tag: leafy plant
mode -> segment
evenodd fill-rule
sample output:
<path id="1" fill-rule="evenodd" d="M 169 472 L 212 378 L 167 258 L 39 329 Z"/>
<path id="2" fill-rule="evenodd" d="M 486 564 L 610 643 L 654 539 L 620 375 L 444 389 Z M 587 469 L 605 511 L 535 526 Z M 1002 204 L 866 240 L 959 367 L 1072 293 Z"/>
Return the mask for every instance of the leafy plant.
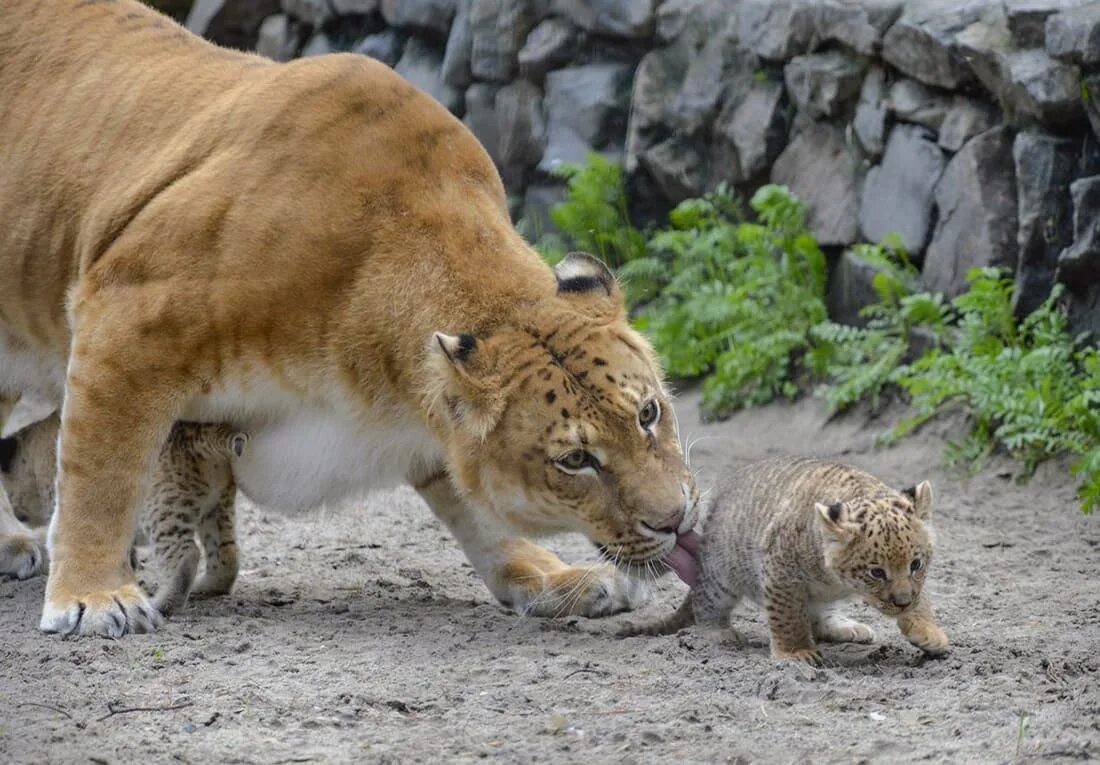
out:
<path id="1" fill-rule="evenodd" d="M 646 245 L 644 235 L 631 225 L 627 212 L 625 188 L 620 166 L 592 152 L 584 165 L 563 164 L 554 169 L 554 174 L 567 180 L 566 199 L 550 209 L 550 217 L 577 249 L 584 250 L 598 256 L 612 269 L 645 255 Z"/>
<path id="2" fill-rule="evenodd" d="M 944 411 L 954 408 L 965 410 L 971 421 L 970 433 L 959 443 L 949 444 L 948 459 L 971 469 L 979 466 L 986 455 L 999 445 L 1024 464 L 1024 478 L 1032 473 L 1039 462 L 1066 452 L 1078 455 L 1072 470 L 1082 478 L 1079 494 L 1086 513 L 1100 504 L 1100 391 L 1096 382 L 1100 377 L 1100 356 L 1095 347 L 1084 346 L 1068 332 L 1066 315 L 1056 307 L 1062 289 L 1057 286 L 1043 304 L 1019 323 L 1014 319 L 1011 307 L 1013 282 L 997 269 L 986 268 L 969 271 L 970 289 L 951 302 L 954 327 L 944 335 L 944 347 L 930 349 L 914 362 L 899 368 L 889 377 L 910 395 L 915 414 L 899 421 L 886 438 L 893 441 Z"/>
<path id="3" fill-rule="evenodd" d="M 637 325 L 650 335 L 670 374 L 682 377 L 703 377 L 703 406 L 710 414 L 720 416 L 747 405 L 764 403 L 779 395 L 792 397 L 800 390 L 796 380 L 797 356 L 807 347 L 809 327 L 825 319 L 824 299 L 825 258 L 805 228 L 803 206 L 784 186 L 762 186 L 750 203 L 760 222 L 737 222 L 739 209 L 726 189 L 682 203 L 670 215 L 670 227 L 654 235 L 649 243 L 650 257 L 629 264 L 621 271 L 628 281 L 641 283 L 649 300 L 638 314 Z"/>

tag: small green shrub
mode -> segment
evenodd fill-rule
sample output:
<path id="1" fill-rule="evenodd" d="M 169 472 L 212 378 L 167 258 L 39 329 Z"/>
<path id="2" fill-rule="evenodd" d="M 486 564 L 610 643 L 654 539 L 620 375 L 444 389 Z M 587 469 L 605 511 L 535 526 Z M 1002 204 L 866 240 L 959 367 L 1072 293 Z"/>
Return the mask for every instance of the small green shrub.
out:
<path id="1" fill-rule="evenodd" d="M 948 444 L 947 460 L 972 469 L 979 467 L 985 456 L 999 446 L 1023 463 L 1025 479 L 1041 461 L 1067 452 L 1078 456 L 1072 468 L 1082 481 L 1078 494 L 1087 513 L 1100 503 L 1100 357 L 1095 347 L 1084 346 L 1068 332 L 1066 315 L 1056 306 L 1062 288 L 1058 285 L 1040 307 L 1018 323 L 1011 310 L 1013 283 L 999 270 L 986 268 L 969 271 L 970 290 L 951 301 L 954 326 L 944 334 L 944 347 L 930 349 L 914 362 L 898 368 L 889 378 L 909 394 L 915 413 L 899 421 L 885 439 L 895 440 L 929 419 L 955 407 L 969 415 L 971 430 L 961 442 Z"/>
<path id="2" fill-rule="evenodd" d="M 574 249 L 580 249 L 598 256 L 612 269 L 646 254 L 646 244 L 644 235 L 632 226 L 627 213 L 625 189 L 620 166 L 607 160 L 598 154 L 592 152 L 584 165 L 563 164 L 554 169 L 554 174 L 567 180 L 566 199 L 550 209 L 550 217 L 572 243 Z"/>
<path id="3" fill-rule="evenodd" d="M 792 397 L 800 390 L 796 380 L 797 357 L 808 345 L 808 329 L 825 318 L 824 302 L 825 260 L 812 236 L 805 230 L 803 206 L 784 186 L 764 186 L 754 196 L 750 204 L 760 223 L 737 222 L 737 206 L 726 189 L 680 204 L 670 216 L 670 227 L 657 233 L 649 242 L 650 256 L 628 264 L 621 272 L 635 295 L 649 299 L 637 316 L 637 325 L 650 335 L 671 376 L 703 378 L 703 407 L 710 415 L 721 416 L 745 406 L 764 403 L 780 395 Z"/>

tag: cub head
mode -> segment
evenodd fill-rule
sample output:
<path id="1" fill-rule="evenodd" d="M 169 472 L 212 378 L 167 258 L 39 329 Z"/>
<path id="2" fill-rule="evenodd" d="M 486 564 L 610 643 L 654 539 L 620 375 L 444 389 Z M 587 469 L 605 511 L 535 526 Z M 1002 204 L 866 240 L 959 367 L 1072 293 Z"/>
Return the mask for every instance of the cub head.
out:
<path id="1" fill-rule="evenodd" d="M 888 615 L 895 616 L 903 612 L 918 600 L 933 553 L 933 538 L 928 524 L 932 500 L 932 486 L 926 481 L 902 492 L 827 504 L 816 503 L 816 515 L 825 545 L 825 565 L 869 603 Z"/>
<path id="2" fill-rule="evenodd" d="M 17 518 L 26 523 L 37 526 L 48 522 L 53 510 L 54 500 L 54 480 L 56 472 L 56 445 L 60 423 L 55 407 L 45 405 L 23 396 L 17 403 L 0 402 L 0 423 L 4 424 L 0 432 L 0 487 L 7 495 Z"/>
<path id="3" fill-rule="evenodd" d="M 577 530 L 587 535 L 609 559 L 626 568 L 659 572 L 656 562 L 675 548 L 680 534 L 690 529 L 696 520 L 697 488 L 683 458 L 674 414 L 653 353 L 646 341 L 628 325 L 619 287 L 605 265 L 589 255 L 572 253 L 555 268 L 557 293 L 531 306 L 529 311 L 482 334 L 434 334 L 429 352 L 436 384 L 433 409 L 446 423 L 449 470 L 458 489 L 493 509 L 499 517 L 519 531 L 531 534 Z"/>

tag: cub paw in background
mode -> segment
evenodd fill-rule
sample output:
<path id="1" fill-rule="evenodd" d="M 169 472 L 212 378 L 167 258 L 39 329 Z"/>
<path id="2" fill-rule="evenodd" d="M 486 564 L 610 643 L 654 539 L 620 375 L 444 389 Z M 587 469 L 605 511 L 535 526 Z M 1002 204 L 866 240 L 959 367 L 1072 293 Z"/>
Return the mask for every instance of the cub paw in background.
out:
<path id="1" fill-rule="evenodd" d="M 754 463 L 735 471 L 718 491 L 706 522 L 698 555 L 696 583 L 676 614 L 653 626 L 626 629 L 619 635 L 668 634 L 694 623 L 728 633 L 730 611 L 743 597 L 765 606 L 774 658 L 820 664 L 819 642 L 871 642 L 875 636 L 870 627 L 844 615 L 837 607 L 848 599 L 861 598 L 887 616 L 895 618 L 904 637 L 929 655 L 946 654 L 949 640 L 936 623 L 924 584 L 933 555 L 933 537 L 929 523 L 933 490 L 926 481 L 904 491 L 895 490 L 868 473 L 833 461 L 784 457 Z"/>

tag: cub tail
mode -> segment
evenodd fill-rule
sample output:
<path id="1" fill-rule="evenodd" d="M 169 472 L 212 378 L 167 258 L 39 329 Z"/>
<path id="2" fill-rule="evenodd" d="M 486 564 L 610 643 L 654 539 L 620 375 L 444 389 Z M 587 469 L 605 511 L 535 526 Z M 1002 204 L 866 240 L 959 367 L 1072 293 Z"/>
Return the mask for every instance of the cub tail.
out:
<path id="1" fill-rule="evenodd" d="M 692 605 L 692 597 L 689 593 L 675 612 L 668 617 L 655 623 L 638 625 L 634 624 L 628 624 L 614 634 L 620 638 L 644 635 L 656 636 L 674 634 L 680 630 L 692 625 L 695 621 Z"/>

